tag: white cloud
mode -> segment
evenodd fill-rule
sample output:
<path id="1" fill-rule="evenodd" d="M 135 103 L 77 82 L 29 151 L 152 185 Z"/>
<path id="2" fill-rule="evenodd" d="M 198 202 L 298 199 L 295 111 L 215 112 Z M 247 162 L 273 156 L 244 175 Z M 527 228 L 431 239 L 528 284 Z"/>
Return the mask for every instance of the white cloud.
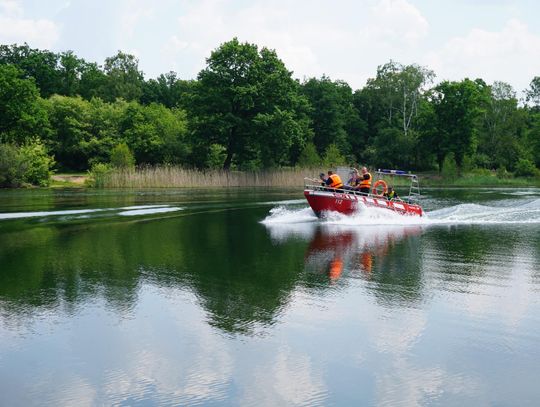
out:
<path id="1" fill-rule="evenodd" d="M 192 3 L 178 19 L 176 31 L 162 48 L 162 55 L 172 63 L 180 59 L 200 62 L 191 65 L 192 69 L 204 67 L 204 59 L 220 44 L 236 36 L 241 40 L 276 49 L 278 55 L 298 78 L 320 76 L 325 73 L 336 79 L 345 79 L 354 87 L 362 86 L 366 79 L 374 74 L 376 66 L 398 56 L 394 52 L 396 47 L 406 52 L 416 46 L 428 34 L 429 24 L 418 9 L 406 0 L 377 0 L 347 1 L 338 8 L 333 4 L 321 1 L 308 10 L 302 2 L 294 3 L 283 1 L 277 3 L 255 2 L 246 7 L 236 8 L 220 0 L 205 0 Z M 190 72 L 193 77 L 197 72 Z"/>
<path id="2" fill-rule="evenodd" d="M 412 46 L 427 35 L 429 29 L 429 25 L 427 21 L 418 9 L 406 0 L 382 0 L 372 6 L 370 14 L 369 23 L 362 31 L 363 39 L 371 42 L 376 41 L 378 47 L 382 44 L 393 47 L 400 45 Z"/>
<path id="3" fill-rule="evenodd" d="M 525 88 L 529 82 L 540 70 L 540 36 L 533 34 L 526 24 L 516 19 L 510 19 L 500 31 L 489 31 L 477 28 L 473 29 L 465 36 L 452 38 L 439 50 L 428 55 L 425 62 L 443 78 L 452 79 L 460 79 L 464 77 L 474 78 L 479 77 L 489 82 L 500 80 L 512 83 L 519 91 Z"/>
<path id="4" fill-rule="evenodd" d="M 154 9 L 144 6 L 144 4 L 138 4 L 138 1 L 131 0 L 126 3 L 127 7 L 125 13 L 122 13 L 120 20 L 120 28 L 119 32 L 124 40 L 132 38 L 137 27 L 143 20 L 148 20 L 154 18 Z"/>
<path id="5" fill-rule="evenodd" d="M 242 386 L 246 389 L 257 389 L 257 391 L 242 391 L 242 398 L 238 404 L 243 406 L 258 405 L 276 406 L 281 405 L 317 405 L 322 404 L 318 399 L 328 391 L 320 369 L 316 369 L 309 355 L 294 350 L 284 344 L 277 351 L 271 361 L 257 364 L 254 369 L 245 377 L 249 384 Z"/>
<path id="6" fill-rule="evenodd" d="M 28 42 L 32 47 L 51 48 L 56 43 L 59 37 L 59 28 L 53 21 L 45 19 L 30 19 L 24 17 L 24 11 L 21 5 L 17 2 L 10 0 L 2 0 L 0 3 L 0 43 L 4 44 L 21 43 Z"/>

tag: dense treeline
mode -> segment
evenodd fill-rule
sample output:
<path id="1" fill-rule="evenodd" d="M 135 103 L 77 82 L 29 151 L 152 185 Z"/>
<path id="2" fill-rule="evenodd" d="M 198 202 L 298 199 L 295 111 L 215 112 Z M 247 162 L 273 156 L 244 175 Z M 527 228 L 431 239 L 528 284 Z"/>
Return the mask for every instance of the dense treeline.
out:
<path id="1" fill-rule="evenodd" d="M 403 65 L 392 61 L 380 67 L 363 89 L 353 90 L 346 82 L 325 77 L 298 82 L 273 50 L 233 39 L 217 48 L 207 60 L 207 65 L 193 81 L 181 80 L 173 71 L 146 81 L 135 57 L 120 51 L 101 66 L 78 57 L 71 51 L 57 53 L 16 45 L 0 45 L 0 185 L 15 185 L 24 182 L 36 183 L 35 168 L 81 171 L 112 160 L 118 165 L 178 164 L 186 167 L 255 170 L 264 168 L 365 163 L 380 166 L 422 170 L 441 169 L 452 165 L 458 170 L 482 169 L 527 176 L 537 175 L 540 164 L 540 77 L 533 78 L 521 104 L 510 85 L 502 82 L 487 84 L 482 79 L 435 82 L 435 72 L 417 65 Z"/>

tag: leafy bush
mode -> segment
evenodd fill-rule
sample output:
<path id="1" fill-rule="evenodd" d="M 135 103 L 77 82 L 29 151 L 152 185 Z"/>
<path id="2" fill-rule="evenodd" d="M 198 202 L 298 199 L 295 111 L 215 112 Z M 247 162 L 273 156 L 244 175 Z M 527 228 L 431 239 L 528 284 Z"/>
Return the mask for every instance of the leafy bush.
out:
<path id="1" fill-rule="evenodd" d="M 101 188 L 105 186 L 108 179 L 112 171 L 112 169 L 110 165 L 102 163 L 97 163 L 92 166 L 89 172 L 89 178 L 87 181 L 87 185 L 92 187 Z"/>
<path id="2" fill-rule="evenodd" d="M 321 161 L 316 149 L 315 145 L 312 143 L 308 143 L 302 151 L 299 158 L 298 163 L 300 167 L 312 168 L 320 165 Z"/>
<path id="3" fill-rule="evenodd" d="M 535 176 L 539 175 L 539 171 L 531 161 L 527 159 L 521 158 L 520 158 L 516 164 L 515 167 L 515 174 L 518 176 Z"/>
<path id="4" fill-rule="evenodd" d="M 9 144 L 0 144 L 0 187 L 20 187 L 26 183 L 41 186 L 48 186 L 50 182 L 50 178 L 52 174 L 52 168 L 54 164 L 54 159 L 48 156 L 45 148 L 41 141 L 37 140 L 20 147 Z"/>
<path id="5" fill-rule="evenodd" d="M 345 159 L 338 148 L 335 144 L 330 144 L 326 149 L 323 161 L 326 166 L 330 167 L 334 167 L 345 163 Z"/>
<path id="6" fill-rule="evenodd" d="M 500 178 L 504 179 L 505 178 L 509 178 L 511 177 L 511 173 L 509 172 L 508 171 L 505 166 L 499 166 L 501 167 L 497 168 L 496 173 L 497 177 Z"/>
<path id="7" fill-rule="evenodd" d="M 209 168 L 214 169 L 218 169 L 222 168 L 224 162 L 226 157 L 226 148 L 219 144 L 211 144 L 208 153 L 206 164 Z"/>
<path id="8" fill-rule="evenodd" d="M 16 187 L 22 185 L 24 178 L 25 166 L 23 160 L 21 160 L 18 149 L 14 145 L 8 144 L 0 144 L 0 187 Z"/>
<path id="9" fill-rule="evenodd" d="M 456 162 L 453 153 L 449 153 L 446 157 L 444 161 L 442 169 L 442 173 L 443 177 L 448 178 L 454 178 L 458 176 L 458 170 Z"/>
<path id="10" fill-rule="evenodd" d="M 20 157 L 25 166 L 25 170 L 23 176 L 24 181 L 34 185 L 47 186 L 50 184 L 50 179 L 53 172 L 52 169 L 55 163 L 54 158 L 49 156 L 45 147 L 40 140 L 35 140 L 19 148 Z"/>
<path id="11" fill-rule="evenodd" d="M 133 154 L 125 143 L 121 143 L 116 145 L 111 152 L 110 159 L 111 165 L 116 168 L 127 169 L 133 169 L 135 161 Z"/>
<path id="12" fill-rule="evenodd" d="M 492 171 L 486 168 L 474 168 L 467 173 L 472 176 L 477 176 L 488 177 L 495 176 L 495 172 Z"/>

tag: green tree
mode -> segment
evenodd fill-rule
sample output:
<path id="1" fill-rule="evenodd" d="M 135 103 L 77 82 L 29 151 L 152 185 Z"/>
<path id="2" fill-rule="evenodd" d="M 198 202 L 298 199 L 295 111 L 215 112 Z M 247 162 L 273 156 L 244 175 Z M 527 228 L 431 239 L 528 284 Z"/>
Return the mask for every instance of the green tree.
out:
<path id="1" fill-rule="evenodd" d="M 540 109 L 540 76 L 535 76 L 532 80 L 528 89 L 525 90 L 526 100 L 531 106 Z"/>
<path id="2" fill-rule="evenodd" d="M 33 79 L 27 79 L 23 78 L 23 72 L 13 65 L 0 65 L 0 141 L 16 143 L 22 144 L 32 137 L 46 135 L 48 130 L 48 123 L 47 116 L 40 99 L 39 94 Z"/>
<path id="3" fill-rule="evenodd" d="M 141 103 L 145 104 L 156 103 L 162 104 L 169 108 L 182 107 L 186 105 L 185 99 L 190 91 L 191 87 L 190 81 L 184 81 L 177 78 L 177 74 L 171 71 L 166 74 L 162 74 L 156 79 L 151 79 L 143 83 L 142 90 Z"/>
<path id="4" fill-rule="evenodd" d="M 104 71 L 107 77 L 107 87 L 103 94 L 104 99 L 112 102 L 117 98 L 121 98 L 128 101 L 139 100 L 142 94 L 142 88 L 144 79 L 143 74 L 138 68 L 138 60 L 135 56 L 119 51 L 116 55 L 112 57 L 106 58 L 104 66 Z"/>
<path id="5" fill-rule="evenodd" d="M 427 86 L 432 82 L 435 75 L 433 71 L 415 64 L 409 65 L 403 65 L 394 61 L 391 61 L 378 67 L 376 78 L 368 80 L 366 87 L 372 90 L 377 96 L 379 102 L 384 112 L 385 127 L 399 127 L 406 135 L 408 131 L 414 128 L 415 122 L 418 115 L 418 107 L 424 95 Z"/>
<path id="6" fill-rule="evenodd" d="M 302 85 L 302 91 L 309 101 L 312 108 L 310 112 L 314 134 L 313 140 L 320 154 L 324 153 L 330 144 L 336 144 L 343 151 L 347 154 L 351 152 L 351 148 L 348 142 L 348 138 L 346 125 L 350 116 L 355 114 L 352 103 L 352 90 L 344 81 L 333 81 L 324 75 L 321 79 L 311 78 Z"/>
<path id="7" fill-rule="evenodd" d="M 194 147 L 198 156 L 207 157 L 209 145 L 219 144 L 225 147 L 226 153 L 222 168 L 229 169 L 234 163 L 244 166 L 270 165 L 283 163 L 288 150 L 295 148 L 297 155 L 290 160 L 297 159 L 309 135 L 309 121 L 305 113 L 307 109 L 307 101 L 299 94 L 299 84 L 291 78 L 291 74 L 273 51 L 263 48 L 260 52 L 255 44 L 241 43 L 235 38 L 216 49 L 207 60 L 207 67 L 198 74 L 198 81 L 194 86 L 190 107 L 191 113 L 194 117 L 193 123 Z M 201 165 L 205 162 L 198 158 L 194 164 Z"/>
<path id="8" fill-rule="evenodd" d="M 81 66 L 81 75 L 78 90 L 80 95 L 85 99 L 90 100 L 95 97 L 99 97 L 103 99 L 110 99 L 110 93 L 108 89 L 108 79 L 106 75 L 96 63 L 86 63 Z"/>
<path id="9" fill-rule="evenodd" d="M 48 97 L 53 94 L 61 92 L 61 85 L 60 72 L 58 69 L 59 56 L 52 52 L 45 50 L 32 49 L 26 43 L 23 45 L 0 45 L 0 64 L 11 64 L 16 66 L 24 72 L 24 77 L 34 79 L 42 97 Z"/>
<path id="10" fill-rule="evenodd" d="M 73 51 L 67 51 L 60 54 L 59 58 L 60 94 L 68 96 L 74 96 L 79 94 L 79 90 L 81 75 L 85 66 L 85 61 L 76 57 Z"/>
<path id="11" fill-rule="evenodd" d="M 525 118 L 524 111 L 518 108 L 518 103 L 515 92 L 509 84 L 502 82 L 494 82 L 493 85 L 486 88 L 486 98 L 485 108 L 483 114 L 482 126 L 478 135 L 478 151 L 479 157 L 483 160 L 482 164 L 487 165 L 491 168 L 499 167 L 503 167 L 511 169 L 521 156 L 525 154 L 524 142 L 522 135 L 524 134 Z"/>
<path id="12" fill-rule="evenodd" d="M 90 103 L 79 97 L 70 97 L 55 95 L 50 98 L 46 103 L 49 119 L 53 130 L 52 135 L 47 144 L 61 165 L 70 169 L 83 170 L 88 168 L 88 161 L 92 156 L 93 151 L 87 147 L 92 140 L 91 125 L 91 110 Z"/>
<path id="13" fill-rule="evenodd" d="M 468 79 L 457 82 L 444 81 L 434 88 L 431 101 L 433 105 L 434 118 L 436 122 L 436 132 L 427 134 L 428 142 L 436 155 L 440 172 L 442 168 L 444 159 L 449 152 L 453 153 L 459 171 L 462 166 L 465 155 L 473 152 L 476 145 L 476 136 L 478 129 L 478 123 L 481 112 L 482 102 L 482 84 Z"/>
<path id="14" fill-rule="evenodd" d="M 121 136 L 134 153 L 137 163 L 149 164 L 168 163 L 184 163 L 189 153 L 189 147 L 186 142 L 187 130 L 187 120 L 186 113 L 180 109 L 168 109 L 164 106 L 155 103 L 148 106 L 143 106 L 136 102 L 130 102 L 126 107 L 120 125 Z"/>

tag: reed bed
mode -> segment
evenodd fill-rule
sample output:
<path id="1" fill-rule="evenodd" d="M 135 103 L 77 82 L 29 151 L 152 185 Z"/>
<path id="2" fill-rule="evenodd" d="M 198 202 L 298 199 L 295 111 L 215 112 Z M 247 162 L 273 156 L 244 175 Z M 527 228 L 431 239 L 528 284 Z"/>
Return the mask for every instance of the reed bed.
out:
<path id="1" fill-rule="evenodd" d="M 251 172 L 212 170 L 196 170 L 170 166 L 150 167 L 130 171 L 126 170 L 114 170 L 104 176 L 101 185 L 107 188 L 147 188 L 184 187 L 188 188 L 201 187 L 303 187 L 305 177 L 316 177 L 321 169 L 290 168 Z"/>
<path id="2" fill-rule="evenodd" d="M 286 168 L 261 171 L 194 170 L 171 166 L 141 168 L 136 170 L 114 170 L 98 174 L 90 174 L 94 180 L 93 185 L 98 187 L 113 188 L 183 188 L 244 187 L 285 187 L 298 188 L 304 186 L 304 178 L 316 178 L 319 173 L 324 171 L 320 168 Z M 518 178 L 502 179 L 495 176 L 479 176 L 467 175 L 450 179 L 432 174 L 419 174 L 420 187 L 429 187 L 468 186 L 472 187 L 483 186 L 540 186 L 540 178 Z M 382 178 L 390 185 L 400 188 L 408 187 L 410 182 L 409 178 L 384 176 Z"/>

